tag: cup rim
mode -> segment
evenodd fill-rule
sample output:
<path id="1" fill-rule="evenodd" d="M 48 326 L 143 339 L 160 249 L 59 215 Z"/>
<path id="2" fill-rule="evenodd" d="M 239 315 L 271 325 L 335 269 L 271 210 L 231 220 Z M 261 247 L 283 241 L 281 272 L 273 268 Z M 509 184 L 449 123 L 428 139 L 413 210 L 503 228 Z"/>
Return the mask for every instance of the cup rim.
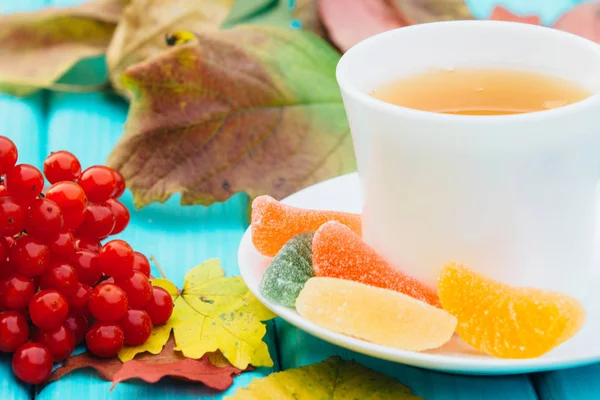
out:
<path id="1" fill-rule="evenodd" d="M 579 35 L 543 26 L 516 22 L 484 20 L 458 20 L 423 23 L 389 30 L 369 37 L 356 44 L 343 54 L 336 67 L 336 79 L 341 91 L 368 106 L 384 112 L 400 115 L 414 119 L 418 119 L 430 121 L 434 120 L 449 123 L 478 123 L 492 121 L 496 123 L 500 122 L 535 121 L 542 119 L 561 117 L 567 114 L 584 111 L 597 106 L 600 101 L 600 91 L 580 101 L 552 109 L 518 114 L 494 115 L 471 115 L 449 114 L 413 109 L 385 102 L 370 95 L 355 86 L 348 75 L 347 67 L 356 52 L 387 36 L 396 35 L 400 31 L 426 29 L 430 29 L 434 26 L 445 25 L 494 25 L 533 31 L 550 35 L 568 37 L 582 46 L 588 47 L 590 51 L 600 53 L 600 45 Z"/>

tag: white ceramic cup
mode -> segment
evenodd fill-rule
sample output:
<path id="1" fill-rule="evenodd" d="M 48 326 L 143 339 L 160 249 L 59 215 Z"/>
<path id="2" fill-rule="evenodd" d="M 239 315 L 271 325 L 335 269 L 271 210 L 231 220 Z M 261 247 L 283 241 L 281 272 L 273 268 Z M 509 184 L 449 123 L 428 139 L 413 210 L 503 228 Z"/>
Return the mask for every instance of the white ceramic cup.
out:
<path id="1" fill-rule="evenodd" d="M 368 95 L 373 89 L 402 77 L 437 68 L 492 68 L 528 70 L 563 77 L 582 85 L 594 93 L 600 92 L 600 46 L 581 37 L 548 28 L 518 23 L 483 21 L 458 21 L 424 24 L 392 30 L 364 40 L 346 52 L 337 66 L 337 75 L 353 137 L 363 195 L 363 235 L 365 240 L 392 263 L 408 273 L 434 287 L 441 268 L 449 261 L 455 261 L 505 283 L 557 290 L 581 299 L 586 295 L 594 267 L 597 203 L 596 186 L 600 173 L 600 93 L 568 106 L 534 113 L 499 116 L 459 116 L 412 110 L 383 102 Z"/>

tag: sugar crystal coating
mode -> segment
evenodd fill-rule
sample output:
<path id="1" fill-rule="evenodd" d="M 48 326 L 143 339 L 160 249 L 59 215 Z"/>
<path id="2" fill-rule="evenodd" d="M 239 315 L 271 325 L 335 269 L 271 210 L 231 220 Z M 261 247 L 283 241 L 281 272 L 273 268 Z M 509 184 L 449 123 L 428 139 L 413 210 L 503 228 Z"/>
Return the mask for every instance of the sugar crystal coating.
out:
<path id="1" fill-rule="evenodd" d="M 451 339 L 457 323 L 456 318 L 445 311 L 401 293 L 343 279 L 323 277 L 315 277 L 308 280 L 296 301 L 296 308 L 299 314 L 325 328 L 347 335 L 382 345 L 410 351 L 422 351 L 439 347 Z"/>
<path id="2" fill-rule="evenodd" d="M 585 320 L 585 310 L 577 300 L 567 295 L 551 291 L 533 288 L 514 287 L 483 276 L 461 265 L 450 263 L 444 267 L 438 280 L 438 291 L 443 308 L 458 319 L 457 333 L 463 340 L 481 351 L 498 357 L 509 358 L 530 358 L 540 356 L 574 336 L 582 326 Z"/>
<path id="3" fill-rule="evenodd" d="M 270 301 L 289 307 L 294 307 L 296 299 L 305 283 L 309 278 L 314 276 L 312 265 L 312 240 L 315 232 L 305 232 L 295 236 L 287 242 L 275 256 L 264 273 L 259 289 L 261 294 Z"/>
<path id="4" fill-rule="evenodd" d="M 252 239 L 254 246 L 261 254 L 272 257 L 280 250 L 287 241 L 299 233 L 317 230 L 323 223 L 332 220 L 336 220 L 347 226 L 356 233 L 361 234 L 361 215 L 335 211 L 310 210 L 298 208 L 286 205 L 266 195 L 257 197 L 252 204 L 252 221 L 251 225 Z"/>
<path id="5" fill-rule="evenodd" d="M 313 266 L 316 276 L 322 276 L 346 279 L 364 283 L 370 285 L 400 292 L 435 306 L 440 306 L 438 297 L 434 290 L 402 272 L 396 267 L 391 265 L 377 253 L 356 234 L 345 226 L 335 221 L 331 221 L 324 224 L 317 230 L 313 239 Z"/>

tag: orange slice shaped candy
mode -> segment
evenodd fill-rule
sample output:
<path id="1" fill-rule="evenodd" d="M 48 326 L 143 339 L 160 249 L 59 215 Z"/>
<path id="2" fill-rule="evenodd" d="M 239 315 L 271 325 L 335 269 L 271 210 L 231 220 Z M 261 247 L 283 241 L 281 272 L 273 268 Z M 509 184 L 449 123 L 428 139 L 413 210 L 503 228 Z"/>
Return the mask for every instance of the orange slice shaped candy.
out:
<path id="1" fill-rule="evenodd" d="M 336 220 L 347 226 L 353 231 L 360 235 L 362 226 L 361 215 L 336 211 L 311 210 L 298 208 L 286 205 L 269 196 L 264 195 L 256 198 L 252 204 L 252 221 L 251 226 L 252 240 L 255 247 L 262 255 L 274 257 L 288 240 L 300 233 L 317 230 L 324 223 L 331 220 Z"/>
<path id="2" fill-rule="evenodd" d="M 322 277 L 313 277 L 308 280 L 296 301 L 296 309 L 300 315 L 327 329 L 382 345 L 410 351 L 422 351 L 439 347 L 451 339 L 457 323 L 456 318 L 443 310 L 398 292 L 379 288 L 357 282 L 342 279 Z"/>
<path id="3" fill-rule="evenodd" d="M 483 352 L 502 358 L 530 358 L 541 356 L 572 337 L 579 331 L 585 320 L 585 311 L 579 301 L 567 295 L 552 291 L 532 288 L 515 287 L 495 281 L 479 274 L 461 265 L 450 263 L 442 271 L 438 280 L 438 291 L 443 308 L 458 319 L 457 333 L 466 342 Z"/>

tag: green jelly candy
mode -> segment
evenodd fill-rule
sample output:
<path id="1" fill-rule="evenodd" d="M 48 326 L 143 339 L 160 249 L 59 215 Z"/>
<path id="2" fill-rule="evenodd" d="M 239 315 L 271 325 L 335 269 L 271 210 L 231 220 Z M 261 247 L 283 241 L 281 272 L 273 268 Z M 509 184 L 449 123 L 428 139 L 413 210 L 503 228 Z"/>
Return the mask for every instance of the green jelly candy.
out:
<path id="1" fill-rule="evenodd" d="M 291 307 L 295 307 L 295 302 L 306 281 L 314 275 L 312 263 L 312 240 L 315 232 L 305 232 L 292 237 L 279 251 L 275 256 L 265 271 L 259 289 L 261 294 L 268 300 L 284 306 Z"/>

